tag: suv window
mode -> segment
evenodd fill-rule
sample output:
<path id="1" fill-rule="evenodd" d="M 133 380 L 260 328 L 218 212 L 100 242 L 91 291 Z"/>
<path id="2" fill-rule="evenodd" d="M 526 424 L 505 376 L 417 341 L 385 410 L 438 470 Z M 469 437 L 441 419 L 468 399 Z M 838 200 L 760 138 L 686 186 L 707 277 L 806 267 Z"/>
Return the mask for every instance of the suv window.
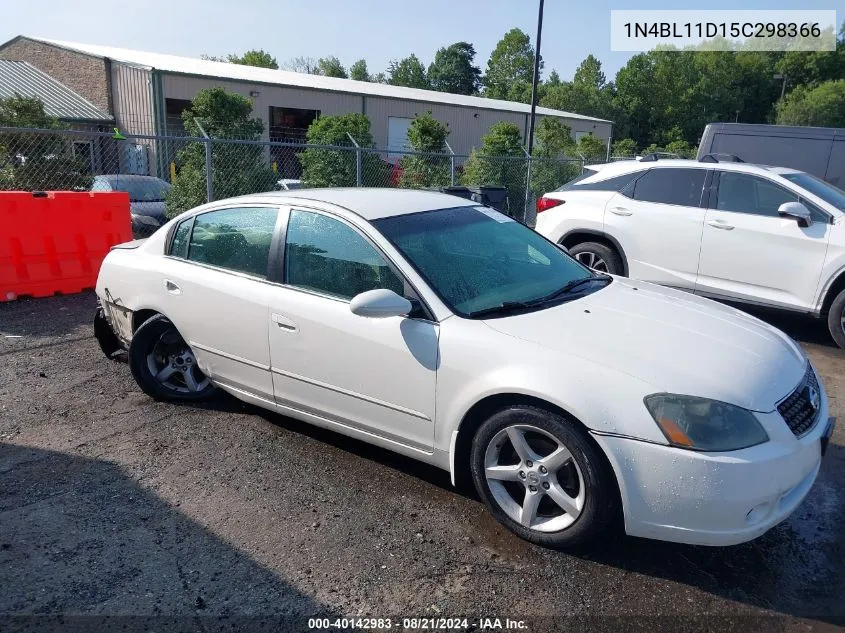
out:
<path id="1" fill-rule="evenodd" d="M 716 203 L 716 209 L 725 211 L 740 212 L 774 217 L 778 217 L 778 207 L 785 202 L 797 202 L 799 197 L 785 189 L 765 179 L 750 174 L 722 171 L 719 175 L 719 180 Z"/>
<path id="2" fill-rule="evenodd" d="M 390 289 L 400 295 L 404 295 L 404 282 L 393 270 L 384 257 L 357 231 L 342 221 L 317 213 L 293 210 L 290 215 L 286 235 L 285 262 L 285 284 L 347 299 L 365 291 L 382 288 Z"/>
<path id="3" fill-rule="evenodd" d="M 563 191 L 573 190 L 582 191 L 588 190 L 601 191 L 613 191 L 617 192 L 622 190 L 638 176 L 641 172 L 634 172 L 593 182 L 585 183 L 582 181 L 590 177 L 596 176 L 596 172 L 592 171 L 587 171 L 555 191 Z"/>
<path id="4" fill-rule="evenodd" d="M 278 213 L 277 208 L 257 207 L 255 208 L 234 208 L 208 212 L 195 216 L 186 259 L 265 278 L 267 274 L 269 252 Z M 174 247 L 170 252 L 176 255 Z M 177 234 L 182 227 L 177 228 Z"/>
<path id="5" fill-rule="evenodd" d="M 190 231 L 194 218 L 192 217 L 181 222 L 174 231 L 169 254 L 174 257 L 187 258 L 187 250 Z"/>
<path id="6" fill-rule="evenodd" d="M 700 207 L 703 188 L 707 170 L 702 169 L 672 168 L 657 168 L 650 170 L 637 180 L 633 188 L 632 197 L 637 200 L 682 206 Z"/>

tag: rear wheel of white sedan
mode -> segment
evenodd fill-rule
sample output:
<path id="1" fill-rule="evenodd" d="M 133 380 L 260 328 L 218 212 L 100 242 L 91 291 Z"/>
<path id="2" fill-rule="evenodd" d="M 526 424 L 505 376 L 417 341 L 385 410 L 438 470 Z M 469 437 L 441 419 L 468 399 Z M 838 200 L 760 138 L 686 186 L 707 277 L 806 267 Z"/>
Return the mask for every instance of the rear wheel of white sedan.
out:
<path id="1" fill-rule="evenodd" d="M 134 378 L 143 391 L 155 399 L 171 401 L 194 401 L 206 399 L 214 393 L 215 387 L 197 366 L 193 352 L 170 321 L 162 315 L 156 315 L 144 322 L 134 333 L 129 349 L 129 364 Z"/>
<path id="2" fill-rule="evenodd" d="M 471 469 L 476 489 L 489 508 L 493 516 L 518 535 L 536 544 L 556 548 L 574 547 L 590 540 L 605 530 L 614 518 L 618 497 L 614 476 L 600 451 L 575 422 L 550 411 L 527 405 L 516 405 L 497 412 L 481 425 L 474 438 L 471 456 Z"/>

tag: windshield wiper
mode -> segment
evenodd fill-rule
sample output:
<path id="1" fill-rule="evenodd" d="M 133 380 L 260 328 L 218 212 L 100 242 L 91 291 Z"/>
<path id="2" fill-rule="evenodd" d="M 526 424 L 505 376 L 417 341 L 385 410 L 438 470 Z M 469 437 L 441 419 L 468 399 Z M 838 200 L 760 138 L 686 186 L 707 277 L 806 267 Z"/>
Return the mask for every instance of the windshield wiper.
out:
<path id="1" fill-rule="evenodd" d="M 590 277 L 576 279 L 569 282 L 562 287 L 549 294 L 532 301 L 507 301 L 495 306 L 471 312 L 466 316 L 473 318 L 497 314 L 503 314 L 522 309 L 532 309 L 565 295 L 572 294 L 575 289 L 590 282 L 598 282 L 609 283 L 613 278 L 606 275 L 595 275 Z"/>
<path id="2" fill-rule="evenodd" d="M 535 306 L 558 298 L 562 296 L 572 294 L 575 289 L 592 282 L 597 282 L 610 283 L 612 277 L 605 275 L 596 275 L 588 277 L 573 280 L 551 293 L 530 303 Z"/>
<path id="3" fill-rule="evenodd" d="M 534 302 L 507 301 L 498 305 L 474 311 L 467 314 L 468 318 L 474 318 L 497 314 L 502 314 L 521 309 L 537 307 Z"/>

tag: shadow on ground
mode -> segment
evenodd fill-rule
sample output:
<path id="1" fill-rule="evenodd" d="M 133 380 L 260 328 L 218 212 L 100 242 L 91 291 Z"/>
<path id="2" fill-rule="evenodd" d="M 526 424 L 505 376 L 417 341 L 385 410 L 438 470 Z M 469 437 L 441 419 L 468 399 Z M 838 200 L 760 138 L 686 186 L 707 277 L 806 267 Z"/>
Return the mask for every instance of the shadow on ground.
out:
<path id="1" fill-rule="evenodd" d="M 234 543 L 225 542 L 137 484 L 114 463 L 10 444 L 0 444 L 0 587 L 0 631 L 150 630 L 161 631 L 253 631 L 307 630 L 307 617 L 333 615 L 329 609 L 296 591 L 287 582 L 239 551 Z"/>

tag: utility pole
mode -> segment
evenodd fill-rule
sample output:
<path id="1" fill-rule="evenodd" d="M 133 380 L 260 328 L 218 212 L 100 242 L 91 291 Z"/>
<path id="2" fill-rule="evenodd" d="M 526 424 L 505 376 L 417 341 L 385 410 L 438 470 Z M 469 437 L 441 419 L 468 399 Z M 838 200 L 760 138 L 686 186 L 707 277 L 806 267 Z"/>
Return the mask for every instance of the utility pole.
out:
<path id="1" fill-rule="evenodd" d="M 529 124 L 527 144 L 529 156 L 533 152 L 534 134 L 539 74 L 541 40 L 544 0 L 539 0 L 539 8 L 537 29 L 536 44 L 532 90 L 530 118 Z"/>

